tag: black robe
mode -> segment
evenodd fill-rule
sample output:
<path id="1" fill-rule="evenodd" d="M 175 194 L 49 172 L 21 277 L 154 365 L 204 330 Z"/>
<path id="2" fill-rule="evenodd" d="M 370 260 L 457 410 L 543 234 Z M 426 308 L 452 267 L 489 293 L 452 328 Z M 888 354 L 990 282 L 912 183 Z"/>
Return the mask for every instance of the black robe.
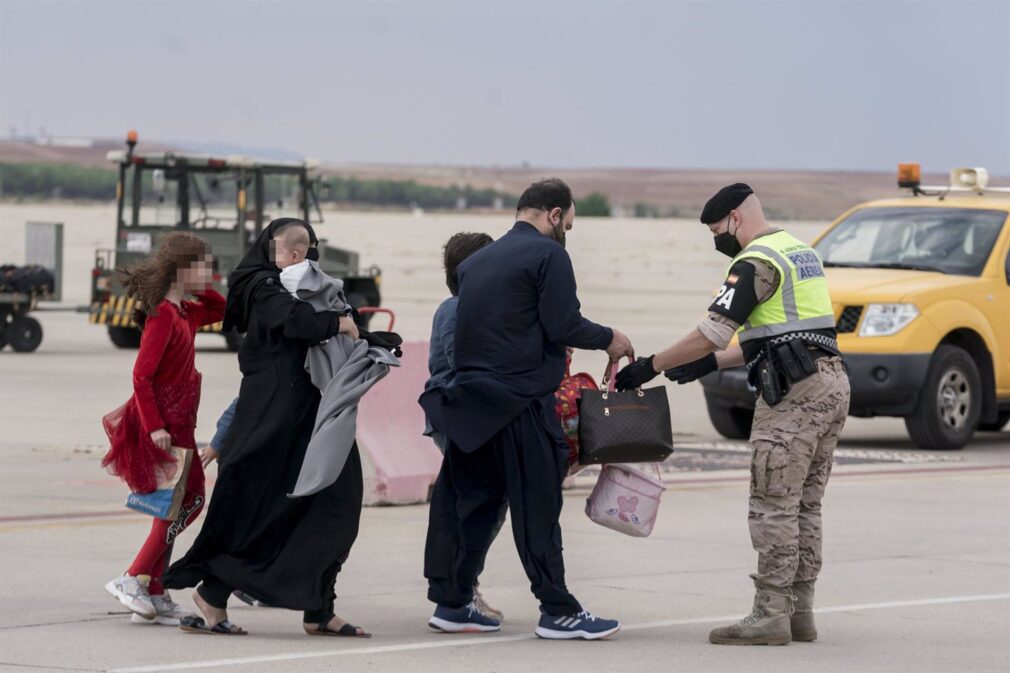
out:
<path id="1" fill-rule="evenodd" d="M 334 313 L 316 313 L 308 304 L 295 300 L 280 284 L 277 270 L 261 263 L 245 265 L 235 270 L 246 274 L 230 281 L 228 323 L 246 328 L 246 337 L 238 356 L 243 378 L 234 420 L 221 454 L 217 480 L 202 528 L 187 555 L 172 565 L 165 578 L 167 588 L 193 587 L 208 576 L 276 607 L 314 611 L 332 607 L 334 581 L 357 535 L 363 492 L 360 459 L 355 445 L 340 478 L 329 488 L 306 498 L 288 499 L 296 481 L 313 427 L 320 396 L 303 367 L 308 347 L 334 335 L 339 330 L 339 316 Z M 250 256 L 263 255 L 276 228 L 273 224 L 263 235 Z"/>

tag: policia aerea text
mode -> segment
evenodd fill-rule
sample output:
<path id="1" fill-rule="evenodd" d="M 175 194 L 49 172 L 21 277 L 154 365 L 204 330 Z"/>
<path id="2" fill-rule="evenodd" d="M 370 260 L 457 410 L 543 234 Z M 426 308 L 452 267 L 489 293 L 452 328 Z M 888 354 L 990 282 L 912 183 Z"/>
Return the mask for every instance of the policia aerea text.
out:
<path id="1" fill-rule="evenodd" d="M 751 575 L 757 589 L 752 613 L 737 624 L 712 630 L 709 641 L 718 644 L 785 644 L 791 641 L 813 641 L 817 636 L 812 613 L 814 587 L 821 565 L 821 501 L 831 470 L 833 453 L 848 412 L 850 394 L 848 378 L 837 346 L 833 311 L 820 258 L 811 248 L 784 231 L 768 226 L 758 199 L 749 186 L 739 183 L 722 188 L 706 205 L 700 219 L 714 233 L 716 250 L 733 258 L 725 281 L 699 327 L 664 351 L 626 366 L 615 379 L 620 390 L 639 387 L 661 373 L 683 385 L 720 368 L 748 365 L 750 384 L 760 392 L 750 438 L 752 453 L 749 522 L 752 542 L 759 555 L 757 572 Z M 738 329 L 740 346 L 727 348 Z"/>

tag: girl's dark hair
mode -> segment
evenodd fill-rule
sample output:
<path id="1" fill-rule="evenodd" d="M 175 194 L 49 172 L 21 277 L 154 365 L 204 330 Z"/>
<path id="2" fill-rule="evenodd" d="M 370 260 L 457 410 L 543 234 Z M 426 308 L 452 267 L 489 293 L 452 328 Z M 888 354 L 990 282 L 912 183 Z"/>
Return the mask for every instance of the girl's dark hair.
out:
<path id="1" fill-rule="evenodd" d="M 128 268 L 117 268 L 116 273 L 128 296 L 138 300 L 132 318 L 143 329 L 147 317 L 157 315 L 157 306 L 164 298 L 176 278 L 177 270 L 189 267 L 210 253 L 210 248 L 202 239 L 188 232 L 171 232 L 163 238 L 157 252 L 138 264 Z"/>
<path id="2" fill-rule="evenodd" d="M 556 178 L 550 178 L 533 183 L 521 195 L 517 204 L 517 212 L 527 209 L 535 209 L 549 212 L 555 208 L 559 208 L 566 213 L 574 203 L 572 192 L 570 188 L 563 180 Z"/>
<path id="3" fill-rule="evenodd" d="M 446 283 L 452 295 L 457 297 L 459 289 L 456 273 L 459 265 L 472 254 L 482 248 L 494 242 L 492 237 L 484 233 L 463 232 L 452 235 L 443 248 L 443 259 L 446 276 Z"/>

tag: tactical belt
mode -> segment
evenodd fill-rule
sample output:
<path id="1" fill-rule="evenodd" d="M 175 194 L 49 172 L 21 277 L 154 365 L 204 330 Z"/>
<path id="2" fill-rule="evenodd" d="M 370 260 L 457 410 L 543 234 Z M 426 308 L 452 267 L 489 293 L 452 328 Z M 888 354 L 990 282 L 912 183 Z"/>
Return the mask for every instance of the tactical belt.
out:
<path id="1" fill-rule="evenodd" d="M 802 340 L 808 344 L 824 350 L 829 355 L 842 356 L 837 341 L 834 337 L 812 332 L 793 332 L 768 340 L 766 344 L 772 347 L 797 340 Z M 751 361 L 746 363 L 746 367 L 749 371 L 760 364 L 765 357 L 767 349 L 763 347 Z"/>
<path id="2" fill-rule="evenodd" d="M 806 379 L 817 371 L 816 361 L 822 358 L 839 355 L 836 339 L 820 334 L 809 332 L 794 332 L 764 342 L 760 352 L 748 365 L 748 385 L 759 393 L 766 403 L 773 407 L 784 399 L 792 385 Z"/>

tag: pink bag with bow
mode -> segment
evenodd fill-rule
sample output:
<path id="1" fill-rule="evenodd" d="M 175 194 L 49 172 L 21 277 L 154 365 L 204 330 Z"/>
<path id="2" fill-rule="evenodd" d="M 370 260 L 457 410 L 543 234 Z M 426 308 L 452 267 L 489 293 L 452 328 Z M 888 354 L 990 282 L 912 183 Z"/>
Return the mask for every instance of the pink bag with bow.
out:
<path id="1" fill-rule="evenodd" d="M 586 514 L 595 523 L 628 535 L 638 537 L 647 537 L 653 530 L 657 517 L 661 496 L 665 488 L 656 465 L 657 477 L 652 477 L 627 464 L 608 464 L 603 467 L 599 478 L 586 504 Z"/>

